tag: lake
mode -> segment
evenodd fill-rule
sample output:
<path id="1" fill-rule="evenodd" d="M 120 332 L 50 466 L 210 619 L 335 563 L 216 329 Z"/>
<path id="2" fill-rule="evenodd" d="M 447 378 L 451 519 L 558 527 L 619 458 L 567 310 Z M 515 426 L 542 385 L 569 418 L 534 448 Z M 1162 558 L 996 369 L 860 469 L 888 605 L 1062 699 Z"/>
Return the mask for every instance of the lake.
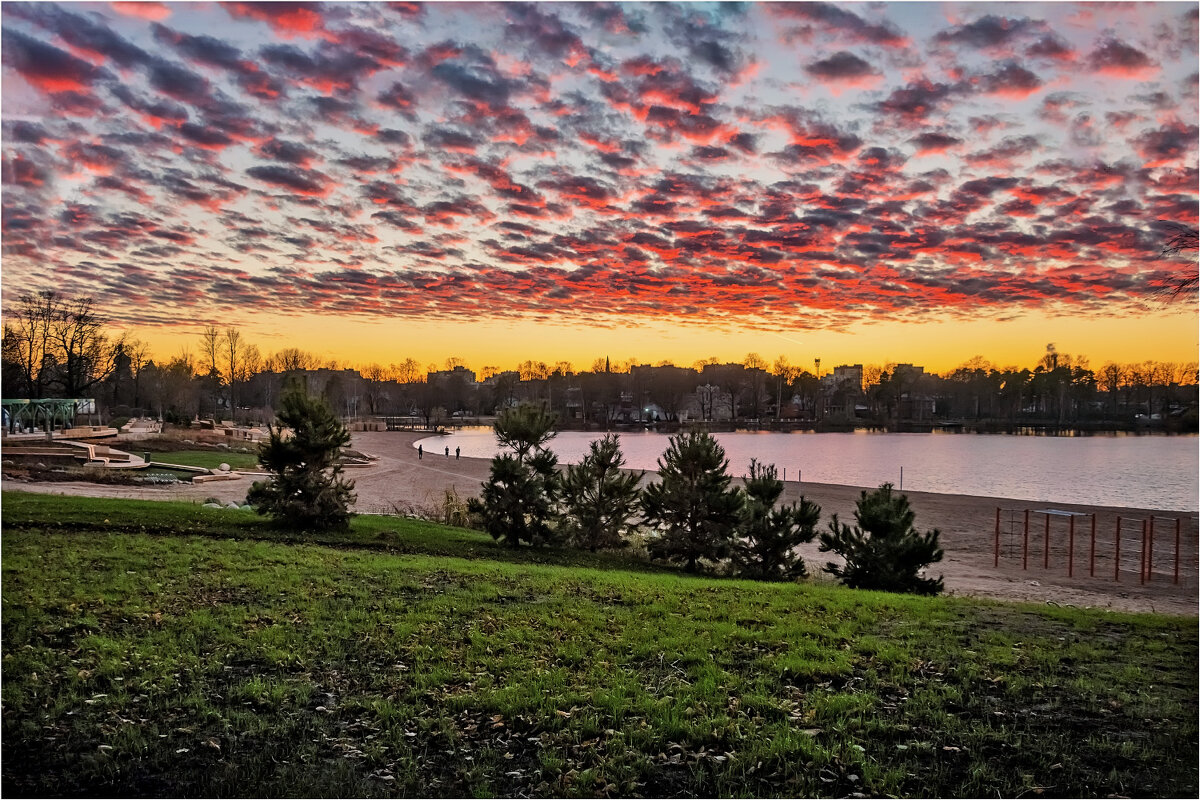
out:
<path id="1" fill-rule="evenodd" d="M 747 472 L 751 457 L 776 465 L 786 480 L 870 487 L 889 481 L 900 487 L 902 468 L 904 490 L 1000 497 L 1031 501 L 1123 506 L 1160 510 L 1196 512 L 1200 486 L 1197 436 L 1131 435 L 1127 434 L 1072 437 L 945 433 L 883 433 L 860 431 L 849 433 L 789 433 L 741 431 L 715 434 L 730 461 L 729 473 L 739 477 Z M 491 458 L 499 449 L 490 428 L 469 429 L 420 441 L 430 453 L 460 447 L 464 457 Z M 650 432 L 622 432 L 621 446 L 629 468 L 655 470 L 669 436 Z M 603 432 L 560 432 L 550 444 L 562 463 L 577 463 L 587 453 L 589 443 Z"/>

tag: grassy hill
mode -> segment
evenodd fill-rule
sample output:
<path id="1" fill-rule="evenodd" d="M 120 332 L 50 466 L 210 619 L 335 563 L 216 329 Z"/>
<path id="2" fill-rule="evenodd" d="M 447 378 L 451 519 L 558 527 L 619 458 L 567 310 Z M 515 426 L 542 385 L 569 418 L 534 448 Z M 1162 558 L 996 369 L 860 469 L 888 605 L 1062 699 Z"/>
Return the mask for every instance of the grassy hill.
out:
<path id="1" fill-rule="evenodd" d="M 676 795 L 1197 796 L 1197 620 L 943 598 L 925 599 L 852 591 L 821 583 L 781 585 L 686 576 L 617 554 L 511 550 L 469 531 L 386 517 L 359 517 L 350 534 L 316 537 L 273 529 L 252 514 L 186 505 L 3 493 L 3 789 L 5 793 L 210 796 L 439 795 L 672 796 Z"/>

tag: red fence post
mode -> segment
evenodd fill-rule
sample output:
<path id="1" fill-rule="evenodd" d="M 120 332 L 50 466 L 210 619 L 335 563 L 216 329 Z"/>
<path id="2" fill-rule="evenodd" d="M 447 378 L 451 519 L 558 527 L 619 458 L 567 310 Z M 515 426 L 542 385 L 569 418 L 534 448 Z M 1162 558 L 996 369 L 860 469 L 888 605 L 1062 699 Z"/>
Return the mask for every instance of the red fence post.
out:
<path id="1" fill-rule="evenodd" d="M 1068 576 L 1073 578 L 1073 562 L 1074 542 L 1075 518 L 1073 513 L 1069 520 L 1069 534 L 1068 557 Z"/>
<path id="2" fill-rule="evenodd" d="M 1180 567 L 1180 547 L 1181 525 L 1181 519 L 1177 517 L 1175 529 L 1175 550 L 1174 581 L 1175 585 L 1179 583 Z"/>
<path id="3" fill-rule="evenodd" d="M 1048 569 L 1049 561 L 1049 555 L 1050 519 L 1050 515 L 1046 513 L 1045 518 L 1044 543 L 1044 569 Z"/>
<path id="4" fill-rule="evenodd" d="M 1000 551 L 1001 519 L 1001 511 L 1000 507 L 997 507 L 996 512 L 995 528 L 994 547 L 994 567 L 998 567 Z"/>
<path id="5" fill-rule="evenodd" d="M 1028 564 L 1029 538 L 1029 510 L 1025 508 L 1024 515 L 1023 557 L 1023 570 L 1027 570 Z"/>
<path id="6" fill-rule="evenodd" d="M 1147 521 L 1142 519 L 1141 561 L 1140 566 L 1140 583 L 1144 584 L 1146 580 L 1146 567 L 1147 545 Z"/>
<path id="7" fill-rule="evenodd" d="M 1097 523 L 1096 516 L 1093 512 L 1091 516 L 1090 548 L 1089 569 L 1089 576 L 1094 578 L 1095 572 L 1095 555 L 1096 533 L 1096 527 Z"/>
<path id="8" fill-rule="evenodd" d="M 1119 583 L 1120 559 L 1121 527 L 1121 517 L 1119 515 L 1116 521 L 1116 533 L 1114 545 L 1114 581 Z"/>

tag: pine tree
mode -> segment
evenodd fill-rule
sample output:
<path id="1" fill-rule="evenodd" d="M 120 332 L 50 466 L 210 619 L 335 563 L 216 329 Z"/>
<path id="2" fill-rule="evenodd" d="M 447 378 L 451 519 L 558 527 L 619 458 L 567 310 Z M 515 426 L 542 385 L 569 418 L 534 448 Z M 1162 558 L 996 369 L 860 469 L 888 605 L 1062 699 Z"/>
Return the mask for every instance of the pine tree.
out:
<path id="1" fill-rule="evenodd" d="M 801 497 L 800 502 L 775 508 L 784 488 L 774 465 L 763 465 L 751 459 L 749 476 L 745 480 L 744 499 L 739 518 L 737 539 L 734 544 L 733 559 L 741 576 L 761 580 L 792 580 L 805 577 L 807 573 L 803 559 L 795 552 L 795 547 L 814 540 L 821 507 Z"/>
<path id="2" fill-rule="evenodd" d="M 912 510 L 906 495 L 894 495 L 892 483 L 885 483 L 877 491 L 861 493 L 855 514 L 857 524 L 853 527 L 840 523 L 834 514 L 829 531 L 820 534 L 820 551 L 842 555 L 844 566 L 829 562 L 825 569 L 849 587 L 931 595 L 939 593 L 943 587 L 942 578 L 932 579 L 921 577 L 920 573 L 928 565 L 942 560 L 943 552 L 939 545 L 940 532 L 936 529 L 921 534 L 914 527 L 915 514 Z"/>
<path id="3" fill-rule="evenodd" d="M 494 424 L 494 430 L 501 445 L 513 451 L 493 457 L 489 480 L 482 485 L 480 498 L 471 498 L 468 509 L 494 538 L 516 548 L 523 542 L 536 545 L 549 543 L 557 539 L 561 482 L 557 469 L 557 457 L 545 447 L 554 436 L 555 415 L 535 406 L 523 405 L 502 411 Z"/>
<path id="4" fill-rule="evenodd" d="M 354 501 L 353 482 L 341 478 L 340 449 L 350 442 L 349 432 L 322 398 L 308 395 L 301 387 L 291 387 L 281 395 L 276 424 L 269 427 L 269 439 L 259 447 L 259 462 L 274 475 L 267 481 L 253 483 L 246 499 L 258 512 L 295 527 L 323 530 L 348 528 L 350 515 L 349 507 Z M 285 435 L 285 429 L 291 429 L 291 435 Z"/>
<path id="5" fill-rule="evenodd" d="M 548 442 L 555 437 L 556 415 L 538 406 L 530 404 L 523 404 L 514 408 L 504 409 L 498 416 L 493 426 L 495 434 L 501 446 L 512 450 L 519 460 L 524 461 L 529 459 L 533 453 L 545 450 Z"/>
<path id="6" fill-rule="evenodd" d="M 602 548 L 615 548 L 625 544 L 622 536 L 628 528 L 629 520 L 637 510 L 640 494 L 638 486 L 642 473 L 622 472 L 624 462 L 617 434 L 610 434 L 591 443 L 589 453 L 578 465 L 569 467 L 563 485 L 566 524 L 575 545 L 593 551 Z"/>
<path id="7" fill-rule="evenodd" d="M 493 457 L 489 482 L 483 483 L 480 499 L 471 498 L 468 509 L 480 519 L 483 528 L 497 540 L 514 547 L 524 543 L 539 545 L 553 542 L 557 537 L 555 526 L 559 488 L 556 455 L 547 451 L 540 451 L 524 461 L 516 455 L 506 453 Z"/>
<path id="8" fill-rule="evenodd" d="M 724 451 L 711 435 L 703 431 L 683 433 L 672 436 L 667 449 L 658 463 L 661 481 L 650 485 L 643 491 L 642 506 L 648 523 L 662 529 L 662 533 L 649 543 L 650 557 L 684 563 L 688 572 L 694 572 L 700 559 L 719 561 L 728 558 L 742 500 L 740 492 L 729 489 L 730 479 L 726 472 L 728 464 Z"/>

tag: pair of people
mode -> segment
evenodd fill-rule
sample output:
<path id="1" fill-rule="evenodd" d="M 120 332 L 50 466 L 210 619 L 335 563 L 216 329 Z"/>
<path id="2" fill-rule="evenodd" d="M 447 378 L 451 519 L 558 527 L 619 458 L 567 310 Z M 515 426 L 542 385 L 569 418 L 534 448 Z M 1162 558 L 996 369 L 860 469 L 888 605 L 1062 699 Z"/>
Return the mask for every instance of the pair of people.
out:
<path id="1" fill-rule="evenodd" d="M 418 447 L 418 456 L 419 460 L 423 459 L 423 445 L 419 444 Z M 456 446 L 455 451 L 455 459 L 458 460 L 460 456 L 461 448 Z M 449 447 L 446 445 L 445 452 L 446 457 L 449 457 Z"/>

